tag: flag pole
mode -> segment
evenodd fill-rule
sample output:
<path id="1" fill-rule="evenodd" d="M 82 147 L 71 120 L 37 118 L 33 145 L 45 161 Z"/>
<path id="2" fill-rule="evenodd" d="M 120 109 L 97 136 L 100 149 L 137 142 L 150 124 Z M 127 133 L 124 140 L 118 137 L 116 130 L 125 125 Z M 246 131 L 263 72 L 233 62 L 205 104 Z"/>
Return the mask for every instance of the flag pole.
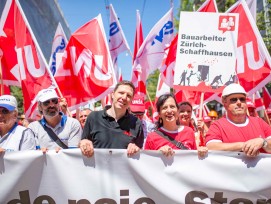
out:
<path id="1" fill-rule="evenodd" d="M 146 93 L 149 100 L 151 104 L 152 109 L 154 112 L 154 107 L 150 97 L 147 89 L 146 88 Z"/>
<path id="2" fill-rule="evenodd" d="M 199 117 L 201 119 L 202 119 L 203 111 L 204 94 L 204 92 L 201 92 L 200 102 Z M 203 131 L 199 131 L 199 135 L 200 139 L 199 137 L 200 141 L 199 146 L 205 146 L 205 144 L 203 136 Z M 204 131 L 204 128 L 203 129 Z"/>
<path id="3" fill-rule="evenodd" d="M 264 109 L 264 115 L 266 119 L 267 123 L 268 121 L 269 127 L 271 125 L 270 120 L 266 111 L 266 109 Z"/>
<path id="4" fill-rule="evenodd" d="M 5 94 L 4 93 L 4 88 L 3 79 L 2 64 L 2 60 L 3 52 L 1 48 L 0 50 L 0 73 L 1 87 L 1 95 Z"/>

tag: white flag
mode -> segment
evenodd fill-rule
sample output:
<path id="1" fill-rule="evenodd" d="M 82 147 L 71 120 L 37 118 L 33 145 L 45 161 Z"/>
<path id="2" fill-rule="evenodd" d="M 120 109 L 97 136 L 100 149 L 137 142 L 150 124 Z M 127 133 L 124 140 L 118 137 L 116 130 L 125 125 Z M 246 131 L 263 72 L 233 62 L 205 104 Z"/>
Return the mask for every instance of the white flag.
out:
<path id="1" fill-rule="evenodd" d="M 115 63 L 117 56 L 121 53 L 127 50 L 131 55 L 131 52 L 129 46 L 127 42 L 120 24 L 116 14 L 112 5 L 111 3 L 110 5 L 110 22 L 109 41 L 109 47 L 111 56 L 113 63 Z"/>
<path id="2" fill-rule="evenodd" d="M 134 83 L 135 87 L 138 87 L 140 83 L 139 79 L 144 83 L 145 83 L 148 75 L 155 70 L 160 68 L 165 54 L 165 50 L 170 44 L 174 36 L 173 13 L 173 8 L 170 9 L 157 23 L 152 29 L 148 35 L 145 39 L 138 52 L 132 68 L 133 70 L 132 82 Z M 142 77 L 136 77 L 134 73 L 138 73 Z"/>
<path id="3" fill-rule="evenodd" d="M 52 50 L 49 62 L 49 67 L 53 75 L 55 75 L 57 68 L 57 55 L 65 54 L 64 53 L 68 40 L 67 42 L 67 38 L 61 25 L 61 23 L 59 23 L 57 27 L 55 35 L 53 41 L 52 46 Z"/>

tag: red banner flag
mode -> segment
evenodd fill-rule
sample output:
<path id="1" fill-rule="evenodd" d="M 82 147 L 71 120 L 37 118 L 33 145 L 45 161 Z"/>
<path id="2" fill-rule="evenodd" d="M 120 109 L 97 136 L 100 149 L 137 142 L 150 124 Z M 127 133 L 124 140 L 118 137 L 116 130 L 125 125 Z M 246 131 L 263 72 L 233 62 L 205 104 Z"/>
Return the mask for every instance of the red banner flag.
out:
<path id="1" fill-rule="evenodd" d="M 237 49 L 237 66 L 236 68 L 237 76 L 239 79 L 240 84 L 244 87 L 247 92 L 251 93 L 255 92 L 267 84 L 271 79 L 271 61 L 270 56 L 266 48 L 259 31 L 245 1 L 240 0 L 231 7 L 227 12 L 234 13 L 239 13 L 239 21 Z"/>
<path id="2" fill-rule="evenodd" d="M 197 11 L 200 12 L 218 12 L 217 5 L 216 6 L 216 1 L 214 0 L 206 0 L 202 5 Z"/>
<path id="3" fill-rule="evenodd" d="M 1 55 L 2 53 L 1 59 L 2 77 L 4 84 L 21 86 L 20 83 L 20 78 L 18 70 L 18 64 L 17 57 L 15 49 L 14 26 L 14 9 L 11 10 L 13 11 L 9 11 L 12 6 L 13 9 L 12 2 L 13 4 L 15 3 L 11 1 L 7 1 L 5 6 L 3 10 L 0 22 L 0 49 Z"/>
<path id="4" fill-rule="evenodd" d="M 8 0 L 6 4 L 3 12 L 5 12 L 3 15 L 8 17 L 4 21 L 9 23 L 9 32 L 13 32 L 13 38 L 10 34 L 9 38 L 12 42 L 10 49 L 16 50 L 16 55 L 19 66 L 9 67 L 8 69 L 12 74 L 17 76 L 21 83 L 22 90 L 24 99 L 24 108 L 26 117 L 32 117 L 34 112 L 36 108 L 36 96 L 39 91 L 45 88 L 52 86 L 52 81 L 48 71 L 48 66 L 35 37 L 19 3 L 19 1 L 13 0 Z M 10 51 L 12 54 L 14 52 Z"/>
<path id="5" fill-rule="evenodd" d="M 63 95 L 67 100 L 69 107 L 73 110 L 90 102 L 95 102 L 103 98 L 112 90 L 116 83 L 113 67 L 103 26 L 101 16 L 99 16 L 91 20 L 76 31 L 71 37 L 66 48 L 64 56 L 62 57 L 62 61 L 55 75 L 55 78 Z"/>
<path id="6" fill-rule="evenodd" d="M 267 88 L 265 87 L 263 87 L 263 99 L 266 110 L 267 109 L 271 107 L 271 96 Z"/>

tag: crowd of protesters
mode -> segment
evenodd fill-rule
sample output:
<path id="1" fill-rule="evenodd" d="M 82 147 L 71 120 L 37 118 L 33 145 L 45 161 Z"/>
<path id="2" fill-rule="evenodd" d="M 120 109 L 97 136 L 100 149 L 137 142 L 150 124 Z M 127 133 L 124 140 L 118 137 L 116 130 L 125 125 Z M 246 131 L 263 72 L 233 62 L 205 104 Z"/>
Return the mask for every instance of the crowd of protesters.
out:
<path id="1" fill-rule="evenodd" d="M 127 156 L 133 156 L 143 149 L 160 151 L 164 156 L 173 156 L 176 150 L 197 150 L 199 157 L 204 157 L 208 154 L 208 150 L 216 150 L 244 152 L 248 157 L 254 157 L 261 153 L 271 153 L 271 127 L 262 119 L 258 115 L 252 102 L 247 100 L 247 93 L 240 84 L 231 84 L 224 88 L 222 95 L 222 103 L 226 113 L 220 117 L 215 110 L 211 110 L 206 116 L 199 118 L 194 118 L 192 105 L 188 101 L 183 101 L 178 104 L 173 94 L 163 94 L 156 100 L 156 109 L 158 116 L 156 123 L 147 116 L 143 95 L 135 94 L 135 86 L 129 81 L 124 80 L 118 83 L 111 95 L 112 103 L 99 112 L 86 108 L 80 111 L 77 118 L 67 117 L 67 103 L 65 99 L 59 98 L 54 89 L 45 89 L 40 91 L 37 97 L 40 119 L 35 121 L 27 120 L 23 114 L 19 116 L 16 98 L 10 95 L 0 95 L 0 153 L 11 151 L 31 150 L 38 149 L 45 153 L 49 150 L 59 151 L 62 149 L 79 148 L 84 156 L 92 157 L 96 148 L 115 149 L 127 149 Z M 271 111 L 267 110 L 267 114 L 271 119 Z"/>

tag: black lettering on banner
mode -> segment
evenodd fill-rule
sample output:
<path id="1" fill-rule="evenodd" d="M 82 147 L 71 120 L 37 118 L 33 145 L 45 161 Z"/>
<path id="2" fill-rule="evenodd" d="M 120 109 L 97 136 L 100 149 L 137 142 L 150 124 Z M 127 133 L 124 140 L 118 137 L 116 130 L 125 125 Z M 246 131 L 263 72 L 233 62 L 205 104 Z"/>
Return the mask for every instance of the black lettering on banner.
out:
<path id="1" fill-rule="evenodd" d="M 129 196 L 129 189 L 124 189 L 126 190 L 120 190 L 120 196 Z M 120 204 L 129 204 L 129 198 L 121 198 L 120 200 Z"/>
<path id="2" fill-rule="evenodd" d="M 243 198 L 238 198 L 233 200 L 229 203 L 232 204 L 253 204 L 253 202 L 247 199 Z"/>
<path id="3" fill-rule="evenodd" d="M 54 200 L 50 196 L 46 195 L 41 195 L 43 196 L 40 196 L 35 199 L 33 204 L 43 204 L 44 202 L 42 201 L 47 201 L 47 204 L 56 204 Z"/>
<path id="4" fill-rule="evenodd" d="M 115 200 L 107 198 L 103 198 L 98 200 L 94 203 L 97 204 L 117 204 Z"/>
<path id="5" fill-rule="evenodd" d="M 214 197 L 214 198 L 210 200 L 213 200 L 218 203 L 222 204 L 227 203 L 227 198 L 224 198 L 223 196 L 223 192 L 215 192 Z"/>
<path id="6" fill-rule="evenodd" d="M 151 199 L 147 197 L 143 197 L 138 199 L 133 203 L 136 204 L 155 204 L 155 202 Z"/>
<path id="7" fill-rule="evenodd" d="M 207 197 L 208 199 L 208 195 L 205 193 L 201 191 L 190 191 L 190 192 L 186 194 L 185 200 L 185 204 L 205 204 L 202 202 L 196 202 L 195 203 L 194 198 L 200 198 L 202 200 L 206 199 Z"/>
<path id="8" fill-rule="evenodd" d="M 84 199 L 82 199 L 77 201 L 75 200 L 68 200 L 68 204 L 91 204 L 88 200 Z"/>
<path id="9" fill-rule="evenodd" d="M 29 191 L 27 190 L 25 191 L 20 191 L 19 193 L 19 197 L 21 198 L 17 199 L 14 199 L 8 202 L 7 204 L 31 204 L 30 201 Z"/>
<path id="10" fill-rule="evenodd" d="M 257 204 L 271 204 L 271 199 L 265 200 L 267 199 L 258 199 L 257 202 Z"/>

